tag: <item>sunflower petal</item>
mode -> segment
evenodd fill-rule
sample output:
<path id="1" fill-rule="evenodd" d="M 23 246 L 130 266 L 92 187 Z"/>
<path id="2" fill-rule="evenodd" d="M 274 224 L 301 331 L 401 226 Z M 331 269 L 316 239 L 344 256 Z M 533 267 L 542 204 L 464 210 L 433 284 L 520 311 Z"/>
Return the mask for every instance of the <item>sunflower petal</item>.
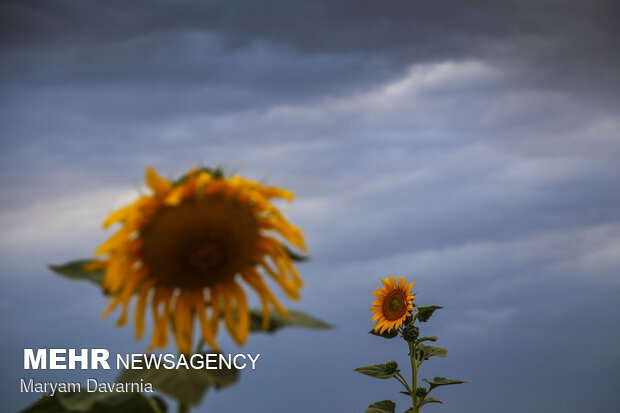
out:
<path id="1" fill-rule="evenodd" d="M 169 181 L 163 178 L 158 175 L 154 168 L 148 166 L 145 176 L 146 182 L 149 188 L 159 197 L 163 197 L 167 195 L 170 191 L 172 187 Z"/>

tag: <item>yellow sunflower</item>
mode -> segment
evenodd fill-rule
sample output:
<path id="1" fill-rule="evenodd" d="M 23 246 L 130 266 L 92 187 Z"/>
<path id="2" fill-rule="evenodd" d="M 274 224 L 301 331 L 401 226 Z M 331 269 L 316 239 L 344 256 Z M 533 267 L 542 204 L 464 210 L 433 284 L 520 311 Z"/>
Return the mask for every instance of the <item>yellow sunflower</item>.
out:
<path id="1" fill-rule="evenodd" d="M 223 318 L 228 331 L 239 346 L 247 340 L 250 324 L 246 296 L 242 285 L 246 284 L 258 294 L 262 304 L 263 329 L 269 326 L 271 305 L 283 318 L 289 315 L 272 293 L 262 277 L 267 275 L 280 285 L 289 298 L 298 299 L 303 282 L 296 270 L 285 245 L 285 241 L 306 253 L 302 231 L 289 223 L 271 202 L 273 198 L 293 199 L 293 193 L 277 187 L 268 187 L 237 175 L 226 179 L 217 171 L 195 168 L 175 183 L 159 176 L 153 168 L 147 168 L 145 181 L 152 192 L 139 198 L 133 203 L 112 213 L 104 222 L 104 228 L 119 222 L 121 228 L 96 250 L 97 266 L 104 269 L 103 288 L 114 296 L 103 316 L 108 316 L 117 306 L 122 305 L 122 312 L 117 324 L 121 326 L 127 323 L 129 303 L 137 293 L 134 318 L 137 340 L 144 334 L 145 314 L 150 307 L 154 322 L 151 348 L 164 348 L 167 343 L 170 323 L 177 346 L 182 353 L 191 353 L 195 315 L 198 319 L 203 340 L 215 349 L 219 320 Z"/>
<path id="2" fill-rule="evenodd" d="M 415 310 L 412 300 L 417 298 L 410 293 L 415 281 L 409 284 L 403 276 L 397 281 L 395 276 L 389 276 L 391 277 L 380 280 L 385 288 L 377 287 L 378 291 L 371 291 L 376 299 L 372 304 L 371 312 L 375 313 L 372 317 L 371 321 L 378 320 L 373 330 L 382 334 L 386 330 L 398 329 L 410 312 Z"/>

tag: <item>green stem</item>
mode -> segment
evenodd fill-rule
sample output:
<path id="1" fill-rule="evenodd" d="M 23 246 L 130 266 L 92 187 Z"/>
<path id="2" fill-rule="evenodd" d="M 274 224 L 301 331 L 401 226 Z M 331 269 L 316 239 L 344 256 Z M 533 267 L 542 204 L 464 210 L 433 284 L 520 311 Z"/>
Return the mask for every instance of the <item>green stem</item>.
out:
<path id="1" fill-rule="evenodd" d="M 415 343 L 410 342 L 409 345 L 410 358 L 411 362 L 412 374 L 412 391 L 411 393 L 414 413 L 418 413 L 419 409 L 417 401 L 417 370 L 418 366 L 416 361 L 415 350 Z"/>
<path id="2" fill-rule="evenodd" d="M 180 401 L 179 402 L 178 409 L 178 413 L 189 413 L 190 411 L 190 407 L 186 404 Z"/>
<path id="3" fill-rule="evenodd" d="M 204 345 L 205 343 L 201 337 L 198 341 L 194 355 L 195 354 L 201 354 L 203 351 Z"/>
<path id="4" fill-rule="evenodd" d="M 411 389 L 408 384 L 406 380 L 401 374 L 397 372 L 394 377 L 395 378 L 405 387 L 407 391 L 411 394 Z"/>

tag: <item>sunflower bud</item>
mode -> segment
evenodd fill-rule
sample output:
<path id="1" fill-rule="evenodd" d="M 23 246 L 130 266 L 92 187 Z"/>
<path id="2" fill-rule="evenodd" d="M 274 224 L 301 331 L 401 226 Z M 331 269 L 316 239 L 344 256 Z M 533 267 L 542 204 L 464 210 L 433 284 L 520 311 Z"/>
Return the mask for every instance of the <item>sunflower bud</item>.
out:
<path id="1" fill-rule="evenodd" d="M 421 398 L 427 395 L 427 389 L 423 387 L 419 387 L 416 389 L 416 393 L 417 397 Z"/>
<path id="2" fill-rule="evenodd" d="M 392 361 L 385 363 L 385 373 L 390 374 L 394 373 L 397 369 L 398 366 L 396 362 Z"/>
<path id="3" fill-rule="evenodd" d="M 419 328 L 416 326 L 412 325 L 408 325 L 406 326 L 405 326 L 402 333 L 402 337 L 408 342 L 413 342 L 418 338 L 419 334 Z"/>

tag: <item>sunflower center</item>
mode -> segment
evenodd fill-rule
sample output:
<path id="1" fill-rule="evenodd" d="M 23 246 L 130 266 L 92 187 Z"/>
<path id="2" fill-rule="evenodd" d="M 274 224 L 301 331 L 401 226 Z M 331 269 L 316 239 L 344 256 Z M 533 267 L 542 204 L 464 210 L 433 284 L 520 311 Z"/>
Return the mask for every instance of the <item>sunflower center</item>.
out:
<path id="1" fill-rule="evenodd" d="M 394 290 L 389 293 L 386 297 L 383 302 L 383 312 L 387 320 L 392 321 L 398 319 L 402 317 L 406 314 L 407 310 L 407 302 L 406 297 L 404 293 L 398 290 Z"/>
<path id="2" fill-rule="evenodd" d="M 224 256 L 223 256 L 221 248 L 216 244 L 212 243 L 206 243 L 206 244 L 198 248 L 190 259 L 190 263 L 189 264 L 202 271 L 207 272 L 212 269 L 217 267 L 223 263 Z"/>
<path id="3" fill-rule="evenodd" d="M 161 208 L 142 231 L 140 236 L 143 240 L 142 255 L 143 264 L 147 267 L 150 275 L 160 283 L 175 288 L 200 288 L 217 284 L 232 278 L 241 270 L 250 265 L 257 249 L 257 242 L 260 235 L 255 217 L 247 206 L 232 199 L 221 196 L 214 196 L 188 201 L 178 206 Z"/>

